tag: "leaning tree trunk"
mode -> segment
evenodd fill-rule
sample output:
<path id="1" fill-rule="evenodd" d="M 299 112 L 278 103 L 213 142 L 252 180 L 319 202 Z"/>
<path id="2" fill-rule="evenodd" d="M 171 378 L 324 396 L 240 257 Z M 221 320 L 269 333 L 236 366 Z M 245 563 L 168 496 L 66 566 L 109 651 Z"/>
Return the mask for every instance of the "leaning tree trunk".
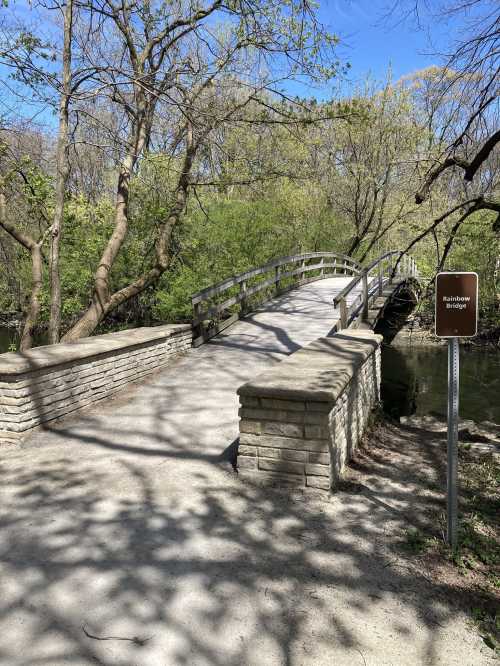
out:
<path id="1" fill-rule="evenodd" d="M 43 283 L 43 258 L 41 249 L 47 235 L 51 230 L 50 226 L 37 243 L 32 237 L 16 228 L 7 218 L 5 199 L 4 193 L 0 191 L 0 226 L 28 251 L 30 252 L 32 265 L 32 285 L 29 305 L 25 314 L 25 321 L 21 338 L 20 347 L 20 351 L 25 351 L 31 348 L 33 343 L 33 333 L 38 321 L 40 310 L 40 295 Z"/>
<path id="2" fill-rule="evenodd" d="M 351 257 L 353 256 L 360 245 L 361 241 L 361 239 L 359 236 L 355 236 L 352 240 L 350 245 L 348 249 L 347 250 L 346 254 Z"/>
<path id="3" fill-rule="evenodd" d="M 138 158 L 145 144 L 146 136 L 143 124 L 135 127 L 133 133 L 132 148 L 122 163 L 119 174 L 116 194 L 114 230 L 102 254 L 94 276 L 94 289 L 90 305 L 73 327 L 63 336 L 62 341 L 67 342 L 90 336 L 110 310 L 109 274 L 119 252 L 125 240 L 128 229 L 128 206 L 130 194 L 130 182 L 133 169 Z"/>
<path id="4" fill-rule="evenodd" d="M 43 273 L 42 253 L 40 245 L 34 243 L 31 248 L 32 276 L 32 285 L 29 306 L 27 311 L 20 343 L 20 352 L 30 349 L 33 345 L 33 334 L 38 321 L 40 310 L 40 294 L 42 289 Z"/>
<path id="5" fill-rule="evenodd" d="M 94 290 L 90 305 L 73 327 L 63 336 L 62 341 L 67 342 L 90 336 L 109 311 L 109 273 L 119 251 L 125 239 L 128 228 L 128 207 L 131 170 L 133 163 L 133 157 L 129 156 L 127 164 L 122 167 L 119 175 L 115 208 L 115 224 L 113 233 L 104 250 L 94 277 Z"/>
<path id="6" fill-rule="evenodd" d="M 69 147 L 69 104 L 71 93 L 71 47 L 73 16 L 73 0 L 67 0 L 65 9 L 64 22 L 63 66 L 62 89 L 59 107 L 59 129 L 57 145 L 57 175 L 55 193 L 55 205 L 52 229 L 50 253 L 50 290 L 51 294 L 49 326 L 48 330 L 50 343 L 55 344 L 59 342 L 61 319 L 61 289 L 59 265 L 60 241 L 64 210 L 64 203 L 70 168 L 68 151 Z"/>
<path id="7" fill-rule="evenodd" d="M 175 202 L 160 226 L 155 246 L 155 263 L 149 271 L 127 286 L 113 294 L 109 294 L 108 279 L 109 271 L 123 242 L 127 227 L 127 208 L 129 192 L 130 172 L 126 173 L 122 169 L 118 192 L 115 225 L 115 230 L 101 259 L 96 275 L 95 288 L 91 304 L 79 320 L 65 335 L 61 341 L 66 342 L 74 341 L 90 335 L 107 314 L 156 283 L 169 266 L 169 249 L 173 230 L 183 215 L 186 205 L 190 181 L 190 176 L 194 160 L 199 144 L 193 141 L 192 129 L 189 125 L 187 135 L 187 145 L 181 172 L 175 193 Z"/>
<path id="8" fill-rule="evenodd" d="M 173 230 L 184 212 L 187 198 L 187 187 L 180 186 L 177 191 L 176 202 L 164 223 L 160 226 L 158 238 L 156 244 L 156 256 L 154 266 L 145 274 L 130 284 L 104 299 L 103 289 L 100 293 L 95 289 L 91 304 L 79 320 L 62 338 L 62 342 L 69 342 L 90 336 L 105 316 L 127 301 L 143 292 L 147 287 L 156 284 L 169 265 L 169 255 L 168 251 Z"/>

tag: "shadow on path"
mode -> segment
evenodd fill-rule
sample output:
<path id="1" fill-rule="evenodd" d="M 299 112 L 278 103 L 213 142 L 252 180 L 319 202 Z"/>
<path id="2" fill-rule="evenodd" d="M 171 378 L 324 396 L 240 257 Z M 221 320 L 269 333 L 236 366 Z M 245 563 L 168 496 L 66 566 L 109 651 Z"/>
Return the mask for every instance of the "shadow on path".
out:
<path id="1" fill-rule="evenodd" d="M 380 666 L 384 664 L 490 664 L 478 638 L 466 630 L 460 608 L 449 600 L 447 585 L 433 587 L 394 551 L 395 537 L 416 520 L 421 506 L 418 480 L 408 483 L 404 457 L 405 433 L 401 435 L 402 458 L 397 465 L 361 466 L 351 487 L 328 500 L 321 496 L 274 492 L 240 482 L 228 466 L 237 444 L 237 386 L 297 347 L 329 331 L 332 324 L 331 290 L 323 282 L 320 297 L 309 287 L 301 296 L 319 299 L 322 311 L 308 321 L 308 313 L 272 323 L 267 312 L 235 324 L 233 336 L 223 336 L 180 359 L 133 394 L 129 393 L 52 428 L 35 433 L 23 444 L 4 448 L 0 464 L 0 664 L 7 666 L 262 666 Z M 238 336 L 252 336 L 250 346 L 240 350 Z M 429 503 L 441 501 L 431 493 Z"/>
<path id="2" fill-rule="evenodd" d="M 46 460 L 30 461 L 29 450 L 10 450 L 0 467 L 3 492 L 0 510 L 0 540 L 2 575 L 0 663 L 15 666 L 30 664 L 52 666 L 96 663 L 105 666 L 184 664 L 284 664 L 419 664 L 450 663 L 491 663 L 476 639 L 465 631 L 459 607 L 450 599 L 447 585 L 432 586 L 402 559 L 395 548 L 396 539 L 408 525 L 419 524 L 427 509 L 441 506 L 442 496 L 419 485 L 413 469 L 410 483 L 404 446 L 405 430 L 400 430 L 399 456 L 391 465 L 378 449 L 363 454 L 353 466 L 354 482 L 328 502 L 318 496 L 290 495 L 240 483 L 236 477 L 202 460 L 185 470 L 175 467 L 175 454 L 165 454 L 163 464 L 149 464 L 145 452 L 131 456 L 88 460 L 61 453 Z M 94 641 L 87 634 L 133 639 Z M 107 449 L 111 442 L 100 442 Z"/>

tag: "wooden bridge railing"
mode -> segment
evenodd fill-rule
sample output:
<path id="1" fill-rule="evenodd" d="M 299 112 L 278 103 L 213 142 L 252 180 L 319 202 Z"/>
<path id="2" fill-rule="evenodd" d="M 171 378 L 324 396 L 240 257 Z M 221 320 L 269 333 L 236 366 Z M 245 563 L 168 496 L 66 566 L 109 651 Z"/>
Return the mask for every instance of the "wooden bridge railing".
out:
<path id="1" fill-rule="evenodd" d="M 194 346 L 201 344 L 236 321 L 240 316 L 249 310 L 249 300 L 258 294 L 261 302 L 305 283 L 337 275 L 358 275 L 364 269 L 356 260 L 342 254 L 330 252 L 313 252 L 278 258 L 262 266 L 228 278 L 221 282 L 198 292 L 191 297 L 194 311 L 193 325 L 195 332 Z M 233 311 L 239 305 L 239 311 Z M 223 319 L 223 315 L 230 315 Z"/>
<path id="2" fill-rule="evenodd" d="M 390 284 L 395 276 L 417 278 L 418 272 L 415 260 L 409 255 L 403 254 L 399 251 L 391 251 L 382 255 L 361 270 L 333 300 L 334 306 L 340 309 L 340 320 L 338 326 L 338 330 L 348 327 L 349 323 L 361 313 L 364 320 L 368 317 L 369 305 L 374 296 L 381 296 L 385 285 Z M 347 302 L 347 296 L 357 285 L 362 281 L 362 290 L 349 306 Z M 377 277 L 371 281 L 370 277 Z"/>

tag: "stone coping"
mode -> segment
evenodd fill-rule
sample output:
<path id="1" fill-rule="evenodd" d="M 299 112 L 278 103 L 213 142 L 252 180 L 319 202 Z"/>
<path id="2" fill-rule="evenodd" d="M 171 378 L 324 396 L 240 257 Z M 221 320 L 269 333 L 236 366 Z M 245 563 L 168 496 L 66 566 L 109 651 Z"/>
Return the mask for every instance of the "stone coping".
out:
<path id="1" fill-rule="evenodd" d="M 0 376 L 16 375 L 41 369 L 68 363 L 157 340 L 166 339 L 173 335 L 191 330 L 191 324 L 151 326 L 115 332 L 86 338 L 74 342 L 43 346 L 32 349 L 25 352 L 9 352 L 0 354 Z"/>
<path id="2" fill-rule="evenodd" d="M 236 393 L 242 396 L 254 396 L 294 400 L 304 400 L 312 402 L 335 402 L 347 384 L 361 366 L 377 349 L 383 338 L 369 330 L 348 329 L 328 337 L 319 338 L 291 355 L 274 367 L 241 386 Z"/>

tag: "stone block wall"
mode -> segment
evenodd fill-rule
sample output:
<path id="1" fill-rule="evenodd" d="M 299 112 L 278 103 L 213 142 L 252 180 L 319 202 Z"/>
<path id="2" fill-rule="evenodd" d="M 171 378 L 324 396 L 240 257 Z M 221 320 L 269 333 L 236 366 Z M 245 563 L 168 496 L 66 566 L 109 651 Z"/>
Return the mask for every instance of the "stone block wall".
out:
<path id="1" fill-rule="evenodd" d="M 21 433 L 40 424 L 62 416 L 112 395 L 129 383 L 147 375 L 170 362 L 171 358 L 191 348 L 192 334 L 190 325 L 170 325 L 137 329 L 87 338 L 77 342 L 36 348 L 24 353 L 8 353 L 0 355 L 0 439 L 14 439 L 13 433 Z"/>
<path id="2" fill-rule="evenodd" d="M 367 426 L 371 411 L 379 401 L 380 373 L 380 337 L 370 332 L 345 331 L 330 338 L 321 338 L 289 357 L 277 366 L 239 389 L 241 422 L 237 466 L 240 474 L 266 484 L 318 488 L 326 490 L 333 489 L 341 477 L 347 462 L 355 450 Z"/>

